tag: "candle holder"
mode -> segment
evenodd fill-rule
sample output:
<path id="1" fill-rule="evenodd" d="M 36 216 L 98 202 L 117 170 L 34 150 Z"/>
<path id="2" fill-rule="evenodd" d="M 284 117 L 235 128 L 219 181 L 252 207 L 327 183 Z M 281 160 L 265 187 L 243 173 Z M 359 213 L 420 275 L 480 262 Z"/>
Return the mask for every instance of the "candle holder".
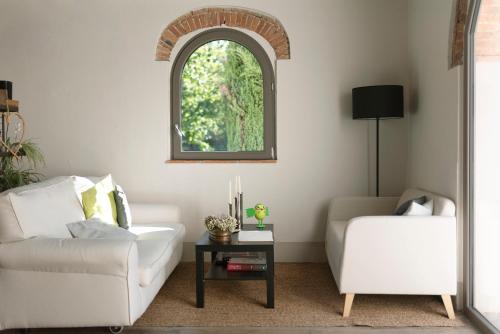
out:
<path id="1" fill-rule="evenodd" d="M 244 216 L 243 211 L 243 192 L 239 193 L 239 211 L 238 224 L 241 231 L 243 228 L 243 220 Z"/>
<path id="2" fill-rule="evenodd" d="M 243 193 L 241 190 L 241 181 L 239 176 L 237 175 L 235 185 L 236 183 L 236 193 L 233 198 L 232 188 L 232 184 L 229 180 L 229 193 L 228 210 L 228 214 L 236 219 L 237 223 L 237 227 L 235 233 L 243 229 L 244 210 L 243 207 Z"/>
<path id="3" fill-rule="evenodd" d="M 237 227 L 235 231 L 239 231 L 240 230 L 239 217 L 239 208 L 240 210 L 239 203 L 239 199 L 237 195 L 235 198 L 234 196 L 234 206 L 235 210 L 234 217 L 237 221 Z"/>

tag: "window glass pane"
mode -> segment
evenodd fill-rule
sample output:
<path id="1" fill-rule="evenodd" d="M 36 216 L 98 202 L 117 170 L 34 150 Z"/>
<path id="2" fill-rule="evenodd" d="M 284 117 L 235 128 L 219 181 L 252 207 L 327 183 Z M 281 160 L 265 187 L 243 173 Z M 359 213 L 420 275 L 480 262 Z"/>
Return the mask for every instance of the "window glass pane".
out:
<path id="1" fill-rule="evenodd" d="M 194 51 L 186 61 L 181 77 L 181 110 L 182 152 L 231 152 L 264 151 L 264 117 L 263 94 L 263 79 L 262 70 L 255 56 L 245 47 L 235 42 L 224 40 L 216 40 L 205 44 Z"/>
<path id="2" fill-rule="evenodd" d="M 482 0 L 474 36 L 475 42 L 474 57 L 475 61 L 473 82 L 475 99 L 475 104 L 473 112 L 474 125 L 473 188 L 473 223 L 474 239 L 472 244 L 473 248 L 473 307 L 477 310 L 496 327 L 500 329 L 500 223 L 499 219 L 500 187 L 500 156 L 498 152 L 498 144 L 500 140 L 500 100 L 499 96 L 500 86 L 500 33 L 500 23 L 498 19 L 500 9 L 493 0 Z"/>

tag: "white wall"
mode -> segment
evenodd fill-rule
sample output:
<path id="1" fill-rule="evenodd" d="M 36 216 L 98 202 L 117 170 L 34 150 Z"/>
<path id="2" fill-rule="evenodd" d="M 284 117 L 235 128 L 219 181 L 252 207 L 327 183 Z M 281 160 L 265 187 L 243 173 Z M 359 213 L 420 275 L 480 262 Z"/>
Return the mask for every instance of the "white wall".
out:
<path id="1" fill-rule="evenodd" d="M 462 284 L 462 267 L 463 259 L 461 205 L 461 172 L 460 168 L 461 152 L 461 109 L 462 99 L 461 66 L 449 70 L 449 57 L 450 33 L 455 4 L 454 0 L 409 0 L 408 7 L 409 62 L 410 82 L 409 159 L 408 185 L 425 189 L 445 195 L 454 200 L 458 206 L 458 246 L 459 260 L 458 265 L 459 289 Z"/>
<path id="2" fill-rule="evenodd" d="M 462 67 L 456 67 L 450 70 L 448 60 L 451 15 L 454 4 L 454 0 L 409 0 L 409 17 L 410 100 L 410 131 L 409 184 L 414 185 L 446 195 L 456 200 L 457 192 L 458 146 L 459 109 L 461 104 L 460 72 Z"/>
<path id="3" fill-rule="evenodd" d="M 46 155 L 47 165 L 45 172 L 47 176 L 66 174 L 101 175 L 110 172 L 123 185 L 131 200 L 171 202 L 181 206 L 189 242 L 196 240 L 203 230 L 202 216 L 225 211 L 227 180 L 241 174 L 248 207 L 260 200 L 271 207 L 271 222 L 276 223 L 276 239 L 282 242 L 322 242 L 327 202 L 335 195 L 368 194 L 368 122 L 351 120 L 350 88 L 361 85 L 407 83 L 407 2 L 398 0 L 248 1 L 99 0 L 79 1 L 45 0 L 3 0 L 0 5 L 0 77 L 14 82 L 14 96 L 21 101 L 21 110 L 27 119 L 29 135 L 37 139 Z M 279 160 L 277 164 L 164 164 L 169 157 L 169 79 L 171 62 L 153 62 L 157 37 L 169 22 L 190 10 L 209 5 L 226 5 L 247 7 L 268 13 L 280 19 L 290 36 L 291 60 L 279 61 L 277 67 L 277 127 Z M 406 177 L 407 119 L 382 123 L 382 191 L 386 194 L 399 194 L 405 186 Z M 416 122 L 429 123 L 415 116 Z"/>

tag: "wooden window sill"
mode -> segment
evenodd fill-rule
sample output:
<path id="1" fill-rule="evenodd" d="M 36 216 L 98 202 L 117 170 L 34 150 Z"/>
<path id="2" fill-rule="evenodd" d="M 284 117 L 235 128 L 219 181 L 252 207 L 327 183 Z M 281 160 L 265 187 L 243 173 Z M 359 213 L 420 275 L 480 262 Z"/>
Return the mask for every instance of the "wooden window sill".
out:
<path id="1" fill-rule="evenodd" d="M 225 163 L 248 163 L 259 164 L 263 163 L 268 164 L 272 164 L 277 163 L 277 160 L 168 160 L 164 162 L 167 163 L 178 163 L 176 164 L 183 163 L 205 163 L 214 164 L 220 163 L 218 164 Z"/>

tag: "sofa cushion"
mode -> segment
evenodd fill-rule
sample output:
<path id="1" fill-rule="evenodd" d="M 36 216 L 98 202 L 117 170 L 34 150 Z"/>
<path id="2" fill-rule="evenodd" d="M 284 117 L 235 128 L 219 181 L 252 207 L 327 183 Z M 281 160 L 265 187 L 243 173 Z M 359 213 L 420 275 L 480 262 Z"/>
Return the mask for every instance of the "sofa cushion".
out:
<path id="1" fill-rule="evenodd" d="M 425 196 L 421 196 L 419 197 L 410 199 L 397 206 L 393 214 L 396 215 L 400 215 L 398 216 L 404 215 L 413 204 L 423 205 L 426 201 L 426 197 Z"/>
<path id="2" fill-rule="evenodd" d="M 95 186 L 95 184 L 101 181 L 108 176 L 76 176 L 74 175 L 70 177 L 73 181 L 75 190 L 79 198 L 80 202 L 82 201 L 81 194 L 86 191 Z M 115 185 L 114 180 L 111 176 L 112 180 L 114 186 Z"/>
<path id="3" fill-rule="evenodd" d="M 80 201 L 81 203 L 82 201 L 82 193 L 83 193 L 94 186 L 95 182 L 90 178 L 78 176 L 70 176 L 73 181 L 75 191 Z"/>
<path id="4" fill-rule="evenodd" d="M 67 178 L 61 182 L 43 187 L 38 187 L 18 193 L 14 192 L 9 193 L 12 206 L 25 239 L 37 236 L 47 236 L 61 238 L 71 238 L 71 235 L 64 224 L 85 220 L 82 208 L 74 191 L 72 180 Z"/>
<path id="5" fill-rule="evenodd" d="M 455 217 L 456 211 L 454 202 L 448 198 L 434 193 L 418 189 L 414 189 L 412 188 L 405 191 L 400 198 L 397 206 L 399 207 L 401 204 L 413 198 L 424 196 L 429 200 L 433 199 L 433 215 L 442 216 Z"/>
<path id="6" fill-rule="evenodd" d="M 138 236 L 136 241 L 139 255 L 139 284 L 144 287 L 152 283 L 155 278 L 171 259 L 174 250 L 179 244 L 183 242 L 185 234 L 185 228 L 182 224 L 169 223 L 167 224 L 158 224 L 132 225 L 130 231 Z"/>
<path id="7" fill-rule="evenodd" d="M 25 191 L 32 190 L 40 189 L 49 186 L 63 182 L 70 178 L 69 176 L 57 176 L 59 177 L 54 177 L 46 180 L 18 187 L 7 190 L 0 194 L 0 195 L 4 195 L 8 193 L 14 193 L 18 194 Z"/>
<path id="8" fill-rule="evenodd" d="M 127 197 L 122 187 L 117 184 L 113 192 L 116 206 L 117 217 L 117 221 L 119 226 L 125 229 L 129 229 L 132 223 L 131 211 L 130 208 Z"/>
<path id="9" fill-rule="evenodd" d="M 405 216 L 432 216 L 433 209 L 432 208 L 433 204 L 433 200 L 429 200 L 431 201 L 428 201 L 422 205 L 415 202 L 412 202 L 410 206 L 407 211 L 402 215 Z"/>
<path id="10" fill-rule="evenodd" d="M 11 189 L 8 190 L 0 194 L 0 243 L 17 241 L 25 239 L 24 233 L 20 226 L 11 201 L 11 194 L 18 194 L 24 191 L 39 189 L 62 182 L 68 179 L 68 177 L 56 177 L 47 180 Z"/>
<path id="11" fill-rule="evenodd" d="M 66 224 L 67 227 L 71 234 L 74 238 L 89 239 L 116 239 L 133 240 L 137 239 L 137 235 L 115 225 L 108 224 L 99 220 L 94 218 L 89 220 L 78 222 L 70 223 Z"/>
<path id="12" fill-rule="evenodd" d="M 24 235 L 22 230 L 20 226 L 11 203 L 10 193 L 5 193 L 0 196 L 0 243 L 10 242 L 22 240 L 24 239 Z"/>
<path id="13" fill-rule="evenodd" d="M 82 193 L 82 204 L 86 219 L 97 218 L 106 223 L 118 225 L 117 220 L 116 205 L 114 197 L 114 187 L 111 175 L 108 175 L 94 185 L 94 186 Z"/>

